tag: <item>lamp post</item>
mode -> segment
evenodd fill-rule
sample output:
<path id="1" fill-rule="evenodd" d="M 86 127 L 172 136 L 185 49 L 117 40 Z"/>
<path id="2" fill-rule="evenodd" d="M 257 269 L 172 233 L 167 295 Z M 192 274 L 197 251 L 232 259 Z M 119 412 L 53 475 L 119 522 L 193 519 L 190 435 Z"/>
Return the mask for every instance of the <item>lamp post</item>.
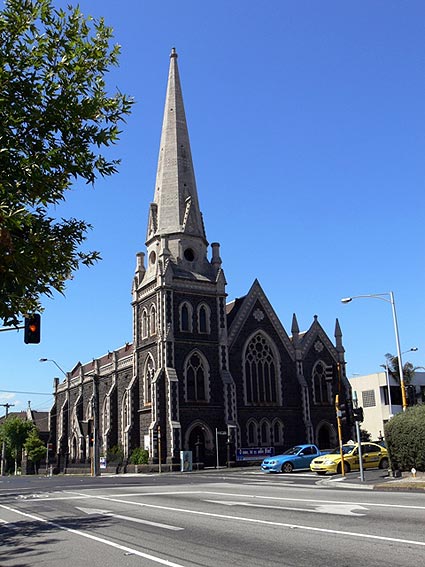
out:
<path id="1" fill-rule="evenodd" d="M 385 292 L 386 293 L 360 295 L 349 297 L 341 299 L 341 303 L 350 303 L 353 299 L 362 298 L 373 298 L 380 299 L 387 302 L 391 304 L 392 310 L 393 319 L 396 343 L 398 362 L 399 360 L 399 375 L 401 391 L 402 401 L 402 408 L 404 412 L 406 410 L 407 404 L 404 380 L 403 374 L 402 353 L 401 353 L 399 336 L 398 327 L 395 304 L 393 291 Z"/>
<path id="2" fill-rule="evenodd" d="M 70 449 L 70 433 L 71 429 L 70 418 L 71 414 L 70 409 L 70 403 L 69 382 L 66 388 L 68 388 L 67 393 L 68 398 L 67 415 L 67 439 L 68 449 L 65 455 L 65 466 L 67 466 Z M 38 362 L 52 362 L 63 374 L 68 379 L 68 375 L 58 363 L 53 359 L 44 358 L 40 358 Z M 47 462 L 48 460 L 48 454 L 49 450 L 47 447 Z M 59 452 L 59 447 L 56 448 L 57 452 Z M 49 438 L 50 441 L 50 435 Z"/>
<path id="3" fill-rule="evenodd" d="M 67 376 L 67 374 L 59 365 L 54 359 L 42 358 L 40 358 L 39 361 L 42 362 L 47 362 L 47 361 L 51 362 L 63 373 L 66 378 Z"/>

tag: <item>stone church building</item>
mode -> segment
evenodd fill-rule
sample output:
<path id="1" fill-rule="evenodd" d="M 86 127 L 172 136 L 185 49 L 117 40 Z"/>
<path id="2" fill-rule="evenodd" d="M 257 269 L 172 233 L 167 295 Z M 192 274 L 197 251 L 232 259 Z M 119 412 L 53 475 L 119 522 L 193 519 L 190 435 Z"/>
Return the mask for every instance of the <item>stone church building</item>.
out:
<path id="1" fill-rule="evenodd" d="M 294 314 L 289 336 L 257 280 L 244 296 L 227 303 L 226 282 L 218 243 L 212 243 L 210 252 L 198 198 L 177 62 L 177 54 L 173 48 L 171 55 L 154 196 L 148 213 L 146 251 L 138 253 L 132 289 L 133 342 L 86 364 L 78 363 L 63 382 L 55 381 L 55 403 L 52 413 L 52 428 L 59 468 L 91 459 L 94 425 L 99 454 L 104 456 L 114 447 L 120 446 L 126 461 L 136 447 L 148 448 L 150 462 L 178 468 L 182 449 L 192 451 L 193 460 L 209 465 L 215 464 L 218 450 L 220 463 L 235 461 L 238 450 L 271 447 L 278 453 L 295 444 L 305 442 L 317 443 L 322 449 L 336 446 L 338 442 L 334 397 L 339 393 L 341 401 L 350 396 L 350 387 L 346 376 L 341 332 L 337 319 L 332 343 L 315 316 L 309 330 L 301 332 Z M 345 439 L 352 434 L 347 428 Z"/>

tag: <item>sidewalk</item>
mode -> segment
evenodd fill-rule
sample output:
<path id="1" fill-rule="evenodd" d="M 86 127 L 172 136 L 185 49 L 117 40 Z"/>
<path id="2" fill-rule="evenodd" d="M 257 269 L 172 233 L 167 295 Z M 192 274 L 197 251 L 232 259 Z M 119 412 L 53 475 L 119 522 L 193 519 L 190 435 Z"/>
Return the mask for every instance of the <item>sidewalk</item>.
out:
<path id="1" fill-rule="evenodd" d="M 417 472 L 415 477 L 409 472 L 403 472 L 401 477 L 397 478 L 384 475 L 382 470 L 368 470 L 364 472 L 364 482 L 361 481 L 359 473 L 350 473 L 344 477 L 339 475 L 330 477 L 324 480 L 324 484 L 330 485 L 334 487 L 375 490 L 398 491 L 425 491 L 425 473 Z"/>

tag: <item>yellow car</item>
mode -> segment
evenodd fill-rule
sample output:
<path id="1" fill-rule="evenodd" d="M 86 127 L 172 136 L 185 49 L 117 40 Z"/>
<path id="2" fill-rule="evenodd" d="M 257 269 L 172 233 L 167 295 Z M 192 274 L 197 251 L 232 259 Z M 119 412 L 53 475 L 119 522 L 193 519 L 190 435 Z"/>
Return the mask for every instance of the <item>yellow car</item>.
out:
<path id="1" fill-rule="evenodd" d="M 363 442 L 361 445 L 363 469 L 380 467 L 382 469 L 388 468 L 389 464 L 387 449 L 375 443 Z M 341 452 L 339 446 L 329 453 L 313 459 L 310 465 L 311 471 L 315 472 L 319 475 L 323 475 L 327 473 L 341 473 L 342 469 L 341 464 Z M 342 446 L 342 450 L 344 458 L 344 463 L 345 473 L 354 470 L 360 470 L 359 459 L 358 443 L 349 443 Z"/>

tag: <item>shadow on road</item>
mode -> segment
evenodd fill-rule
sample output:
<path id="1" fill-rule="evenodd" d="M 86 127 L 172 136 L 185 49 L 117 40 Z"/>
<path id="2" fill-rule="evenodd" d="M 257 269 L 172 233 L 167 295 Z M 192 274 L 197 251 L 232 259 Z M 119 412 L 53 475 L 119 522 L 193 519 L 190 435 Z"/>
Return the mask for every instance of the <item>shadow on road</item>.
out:
<path id="1" fill-rule="evenodd" d="M 64 529 L 71 529 L 83 531 L 89 528 L 93 529 L 110 525 L 112 519 L 105 516 L 94 516 L 86 517 L 73 517 L 48 520 L 50 523 L 33 520 L 20 520 L 12 523 L 0 524 L 0 563 L 1 567 L 7 567 L 13 559 L 13 567 L 31 567 L 33 564 L 32 559 L 36 557 L 39 563 L 43 556 L 49 555 L 49 547 L 59 542 L 60 538 L 54 536 Z M 21 562 L 17 563 L 16 561 L 18 557 Z"/>

